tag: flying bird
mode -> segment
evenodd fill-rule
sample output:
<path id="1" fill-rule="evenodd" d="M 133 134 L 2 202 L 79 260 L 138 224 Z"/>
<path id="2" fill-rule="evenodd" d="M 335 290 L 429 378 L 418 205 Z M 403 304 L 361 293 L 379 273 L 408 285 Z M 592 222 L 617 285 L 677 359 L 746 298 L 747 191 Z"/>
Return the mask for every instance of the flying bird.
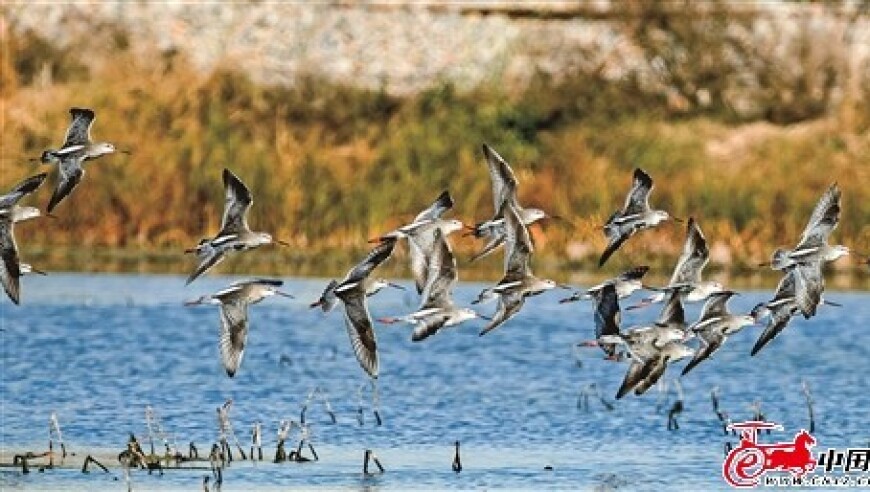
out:
<path id="1" fill-rule="evenodd" d="M 636 291 L 645 287 L 642 283 L 642 279 L 649 270 L 649 266 L 644 265 L 632 268 L 611 279 L 582 291 L 575 292 L 572 296 L 558 301 L 561 303 L 567 303 L 582 300 L 593 299 L 596 293 L 600 291 L 604 286 L 610 284 L 615 287 L 618 298 L 621 299 L 628 297 Z"/>
<path id="2" fill-rule="evenodd" d="M 634 172 L 632 188 L 627 197 L 622 210 L 614 212 L 603 227 L 604 232 L 608 240 L 608 244 L 599 261 L 599 267 L 604 265 L 613 253 L 618 249 L 632 236 L 641 230 L 653 227 L 672 217 L 664 210 L 651 210 L 648 199 L 654 185 L 651 177 L 641 169 L 637 168 Z"/>
<path id="3" fill-rule="evenodd" d="M 697 335 L 701 343 L 693 358 L 683 369 L 682 376 L 686 374 L 699 364 L 711 356 L 722 346 L 729 336 L 740 331 L 743 327 L 757 324 L 756 313 L 744 315 L 736 315 L 729 312 L 727 306 L 729 299 L 737 293 L 730 291 L 723 291 L 711 295 L 706 302 L 702 310 L 699 320 L 688 329 Z"/>
<path id="4" fill-rule="evenodd" d="M 499 302 L 497 310 L 491 321 L 480 334 L 482 336 L 496 328 L 517 314 L 522 307 L 526 298 L 554 288 L 558 286 L 554 281 L 535 277 L 531 270 L 530 261 L 534 249 L 528 230 L 521 220 L 515 207 L 509 201 L 505 201 L 502 205 L 499 215 L 504 218 L 506 234 L 505 245 L 505 258 L 504 275 L 497 285 L 484 291 L 474 303 L 478 303 L 489 298 L 497 297 Z"/>
<path id="5" fill-rule="evenodd" d="M 197 278 L 224 260 L 229 253 L 237 251 L 244 251 L 256 248 L 266 244 L 275 243 L 284 246 L 289 246 L 285 241 L 274 240 L 270 234 L 262 232 L 252 232 L 248 226 L 246 215 L 253 202 L 253 197 L 250 191 L 240 179 L 228 169 L 223 169 L 223 181 L 225 189 L 225 205 L 221 225 L 221 229 L 213 239 L 202 239 L 196 247 L 188 249 L 185 253 L 194 253 L 199 261 L 198 266 L 188 278 L 185 284 L 189 284 Z"/>
<path id="6" fill-rule="evenodd" d="M 712 293 L 723 291 L 724 287 L 719 282 L 702 280 L 702 272 L 709 260 L 709 250 L 706 239 L 694 218 L 690 216 L 687 226 L 687 235 L 683 251 L 677 262 L 668 285 L 660 289 L 653 289 L 662 291 L 651 297 L 645 299 L 638 305 L 627 308 L 633 309 L 664 301 L 668 291 L 678 291 L 685 302 L 695 302 L 704 300 Z"/>
<path id="7" fill-rule="evenodd" d="M 419 309 L 415 312 L 403 317 L 382 318 L 378 321 L 389 324 L 401 321 L 417 325 L 412 335 L 412 341 L 421 341 L 436 333 L 442 328 L 455 326 L 465 321 L 478 317 L 477 313 L 471 309 L 457 307 L 452 298 L 452 290 L 458 279 L 457 266 L 455 257 L 441 230 L 435 230 L 434 235 L 435 246 L 427 259 L 428 271 L 426 284 Z M 416 241 L 412 235 L 411 240 Z"/>
<path id="8" fill-rule="evenodd" d="M 366 280 L 373 270 L 390 257 L 397 241 L 397 238 L 387 238 L 370 251 L 364 260 L 350 270 L 343 280 L 334 289 L 334 293 L 343 304 L 345 309 L 345 324 L 355 356 L 363 369 L 372 379 L 378 379 L 379 367 L 376 340 L 366 300 Z"/>
<path id="9" fill-rule="evenodd" d="M 828 242 L 830 235 L 839 223 L 841 209 L 840 204 L 841 192 L 836 183 L 828 188 L 815 207 L 797 246 L 791 250 L 780 248 L 774 251 L 770 262 L 761 264 L 762 267 L 768 265 L 775 270 L 783 270 L 799 264 L 807 265 L 817 262 L 829 262 L 850 254 L 850 249 L 842 245 L 830 246 Z"/>
<path id="10" fill-rule="evenodd" d="M 234 377 L 240 366 L 247 343 L 247 338 L 249 329 L 248 306 L 259 303 L 267 297 L 277 295 L 293 299 L 293 296 L 277 289 L 283 285 L 282 280 L 268 279 L 254 279 L 235 283 L 217 293 L 194 300 L 185 302 L 185 306 L 191 306 L 205 304 L 214 304 L 220 306 L 221 323 L 219 341 L 220 354 L 223 365 L 229 377 Z"/>
<path id="11" fill-rule="evenodd" d="M 59 149 L 49 149 L 44 151 L 39 160 L 43 163 L 50 164 L 61 160 L 63 156 L 74 154 L 82 154 L 84 159 L 89 160 L 117 152 L 130 153 L 126 150 L 117 150 L 113 144 L 108 142 L 93 142 L 91 136 L 91 129 L 95 120 L 95 113 L 92 109 L 72 107 L 69 111 L 71 118 L 71 122 L 68 128 L 62 144 Z"/>
<path id="12" fill-rule="evenodd" d="M 42 173 L 28 178 L 17 184 L 7 193 L 0 197 L 0 256 L 2 260 L 0 264 L 0 282 L 8 296 L 15 304 L 20 304 L 20 276 L 31 271 L 38 272 L 28 265 L 21 263 L 14 234 L 14 223 L 32 218 L 34 209 L 38 217 L 38 209 L 31 207 L 21 207 L 16 204 L 25 196 L 36 191 L 45 180 L 46 174 Z"/>
<path id="13" fill-rule="evenodd" d="M 485 238 L 489 240 L 481 251 L 474 255 L 471 261 L 475 261 L 488 255 L 500 247 L 505 241 L 507 232 L 504 217 L 500 214 L 502 204 L 507 201 L 513 205 L 521 222 L 527 226 L 547 217 L 556 218 L 537 208 L 523 208 L 519 203 L 517 197 L 517 180 L 513 171 L 507 162 L 493 149 L 488 144 L 483 144 L 482 147 L 488 167 L 491 181 L 495 214 L 493 218 L 477 224 L 471 228 L 471 234 L 478 238 Z"/>
<path id="14" fill-rule="evenodd" d="M 322 293 L 319 299 L 309 305 L 310 309 L 319 307 L 325 313 L 332 311 L 337 306 L 339 301 L 335 293 L 335 289 L 338 285 L 337 280 L 331 280 Z M 406 290 L 404 286 L 394 283 L 382 278 L 375 278 L 373 279 L 367 279 L 366 288 L 366 296 L 370 297 L 380 292 L 383 288 L 390 287 L 399 290 Z"/>

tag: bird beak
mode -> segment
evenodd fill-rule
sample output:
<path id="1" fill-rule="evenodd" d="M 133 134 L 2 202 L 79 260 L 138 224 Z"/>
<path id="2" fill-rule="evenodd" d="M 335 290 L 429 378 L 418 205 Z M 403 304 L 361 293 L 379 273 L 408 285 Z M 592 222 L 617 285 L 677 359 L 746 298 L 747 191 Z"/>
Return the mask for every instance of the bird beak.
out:
<path id="1" fill-rule="evenodd" d="M 192 300 L 188 300 L 183 302 L 183 305 L 187 307 L 198 305 L 202 304 L 202 299 L 196 299 Z"/>
<path id="2" fill-rule="evenodd" d="M 314 308 L 321 306 L 323 303 L 322 299 L 317 301 L 310 304 L 309 303 L 309 307 L 313 309 Z"/>
<path id="3" fill-rule="evenodd" d="M 825 300 L 821 301 L 826 305 L 834 307 L 843 307 L 843 305 L 839 303 L 834 302 Z"/>
<path id="4" fill-rule="evenodd" d="M 643 299 L 637 304 L 626 307 L 626 310 L 634 310 L 642 308 L 651 305 L 652 303 L 651 301 L 647 299 Z"/>
<path id="5" fill-rule="evenodd" d="M 492 321 L 493 318 L 488 316 L 487 316 L 477 313 L 477 317 L 486 321 Z"/>
<path id="6" fill-rule="evenodd" d="M 57 219 L 59 218 L 55 215 L 50 213 L 45 213 L 47 214 L 40 216 L 43 217 L 53 219 Z"/>
<path id="7" fill-rule="evenodd" d="M 187 254 L 195 253 L 196 252 L 196 248 L 189 248 L 184 250 L 184 253 Z"/>
<path id="8" fill-rule="evenodd" d="M 558 215 L 553 215 L 548 217 L 550 218 L 550 219 L 566 223 L 567 224 L 572 228 L 576 228 L 575 224 L 570 220 L 562 216 Z"/>
<path id="9" fill-rule="evenodd" d="M 292 299 L 296 299 L 294 298 L 296 297 L 291 294 L 281 291 L 276 290 L 275 293 L 277 295 L 287 298 Z"/>
<path id="10" fill-rule="evenodd" d="M 380 238 L 373 238 L 368 240 L 367 242 L 370 244 L 377 244 L 382 242 L 382 238 L 378 237 Z"/>
<path id="11" fill-rule="evenodd" d="M 387 286 L 400 290 L 404 290 L 403 291 L 407 290 L 404 286 L 390 282 L 387 282 Z"/>
<path id="12" fill-rule="evenodd" d="M 559 299 L 559 303 L 562 304 L 573 302 L 574 302 L 580 299 L 575 296 L 571 296 L 571 297 L 561 299 L 560 301 Z"/>
<path id="13" fill-rule="evenodd" d="M 676 222 L 680 223 L 684 223 L 685 221 L 686 220 L 679 217 L 673 216 L 671 218 Z"/>
<path id="14" fill-rule="evenodd" d="M 557 287 L 561 289 L 568 290 L 573 290 L 573 287 L 569 285 L 565 284 L 557 284 Z"/>
<path id="15" fill-rule="evenodd" d="M 118 149 L 118 152 L 121 153 L 128 155 L 131 155 L 132 153 L 132 151 L 128 149 Z"/>
<path id="16" fill-rule="evenodd" d="M 289 242 L 282 240 L 275 240 L 275 243 L 280 246 L 286 247 L 290 247 L 291 246 Z"/>
<path id="17" fill-rule="evenodd" d="M 41 270 L 36 269 L 31 266 L 31 271 L 39 275 L 46 276 L 47 274 L 47 273 Z"/>

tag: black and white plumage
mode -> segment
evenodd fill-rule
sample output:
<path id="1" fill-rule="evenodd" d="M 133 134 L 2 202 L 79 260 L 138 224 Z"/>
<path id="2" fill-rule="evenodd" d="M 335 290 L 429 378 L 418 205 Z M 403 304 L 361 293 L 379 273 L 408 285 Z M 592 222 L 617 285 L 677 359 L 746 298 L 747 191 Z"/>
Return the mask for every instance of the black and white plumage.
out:
<path id="1" fill-rule="evenodd" d="M 504 218 L 506 235 L 505 244 L 505 257 L 504 276 L 494 287 L 484 290 L 475 303 L 497 296 L 499 300 L 497 311 L 490 323 L 481 331 L 481 336 L 493 330 L 517 314 L 520 310 L 526 297 L 537 295 L 547 290 L 554 289 L 558 285 L 551 280 L 538 278 L 531 272 L 530 261 L 534 248 L 528 230 L 520 218 L 515 208 L 509 201 L 505 201 L 502 205 L 499 215 Z"/>
<path id="2" fill-rule="evenodd" d="M 702 276 L 702 271 L 709 261 L 709 250 L 706 239 L 695 219 L 690 216 L 687 226 L 687 235 L 683 250 L 677 262 L 668 285 L 658 290 L 663 291 L 651 297 L 643 300 L 639 307 L 663 301 L 667 296 L 667 292 L 678 291 L 685 302 L 695 302 L 705 300 L 710 294 L 723 291 L 724 288 L 721 283 L 714 281 L 703 281 Z"/>
<path id="3" fill-rule="evenodd" d="M 427 283 L 424 289 L 421 304 L 417 311 L 406 316 L 390 318 L 383 318 L 379 321 L 387 323 L 402 321 L 414 324 L 415 329 L 412 335 L 412 341 L 421 341 L 433 335 L 443 328 L 458 325 L 464 321 L 476 318 L 477 314 L 472 309 L 456 307 L 452 295 L 453 288 L 458 279 L 456 259 L 446 239 L 440 230 L 435 230 L 434 235 L 435 244 L 427 260 Z M 410 241 L 416 241 L 415 236 L 411 236 Z"/>
<path id="4" fill-rule="evenodd" d="M 234 174 L 228 169 L 223 169 L 223 180 L 225 191 L 225 205 L 221 225 L 221 229 L 213 239 L 202 239 L 196 247 L 186 250 L 185 253 L 194 253 L 199 261 L 198 266 L 188 278 L 185 284 L 189 284 L 197 278 L 224 260 L 229 253 L 236 251 L 245 251 L 267 244 L 275 243 L 286 246 L 286 242 L 274 240 L 270 234 L 262 232 L 252 232 L 248 226 L 246 215 L 253 202 L 253 196 L 245 184 Z"/>
<path id="5" fill-rule="evenodd" d="M 523 208 L 519 203 L 517 197 L 517 179 L 509 164 L 493 148 L 483 143 L 482 148 L 488 167 L 492 188 L 493 201 L 495 213 L 494 217 L 488 220 L 477 224 L 471 229 L 474 236 L 478 238 L 485 238 L 489 241 L 478 253 L 473 256 L 471 261 L 475 261 L 488 255 L 500 247 L 506 240 L 505 220 L 500 213 L 502 204 L 506 201 L 513 206 L 522 223 L 527 226 L 537 221 L 548 217 L 547 213 L 537 208 Z"/>
<path id="6" fill-rule="evenodd" d="M 215 304 L 220 306 L 221 328 L 220 326 L 219 344 L 221 359 L 228 376 L 233 377 L 239 369 L 247 343 L 247 338 L 249 329 L 248 306 L 260 302 L 267 297 L 276 295 L 290 298 L 294 297 L 277 289 L 283 285 L 283 281 L 274 279 L 254 279 L 235 283 L 217 293 L 186 302 L 186 306 L 205 304 Z"/>
<path id="7" fill-rule="evenodd" d="M 596 292 L 600 291 L 605 285 L 614 285 L 618 298 L 623 299 L 629 296 L 638 290 L 644 288 L 642 281 L 643 278 L 649 270 L 649 266 L 642 265 L 625 271 L 616 277 L 607 280 L 583 291 L 576 292 L 571 296 L 558 302 L 565 303 L 594 298 Z"/>
<path id="8" fill-rule="evenodd" d="M 91 138 L 91 129 L 96 118 L 94 110 L 74 107 L 69 110 L 71 121 L 61 146 L 57 149 L 48 149 L 41 154 L 40 161 L 44 163 L 52 163 L 56 162 L 66 155 L 75 154 L 83 154 L 83 158 L 88 160 L 116 152 L 114 145 L 107 142 L 93 142 Z"/>
<path id="9" fill-rule="evenodd" d="M 651 209 L 649 203 L 649 195 L 654 186 L 652 178 L 640 168 L 634 170 L 633 185 L 621 210 L 613 213 L 603 228 L 605 234 L 608 240 L 608 244 L 599 261 L 599 267 L 604 265 L 613 253 L 618 249 L 632 236 L 641 230 L 653 227 L 671 217 L 666 211 Z"/>
<path id="10" fill-rule="evenodd" d="M 379 371 L 379 365 L 376 340 L 372 323 L 366 300 L 367 296 L 365 281 L 374 269 L 390 257 L 397 241 L 397 238 L 387 238 L 370 251 L 365 259 L 348 272 L 347 276 L 334 288 L 334 293 L 343 304 L 345 309 L 345 324 L 355 356 L 363 369 L 371 378 L 377 379 Z"/>
<path id="11" fill-rule="evenodd" d="M 683 368 L 682 375 L 686 374 L 699 364 L 711 356 L 722 346 L 729 336 L 740 331 L 743 327 L 755 324 L 757 320 L 754 313 L 743 315 L 736 315 L 729 312 L 727 305 L 730 298 L 737 293 L 730 291 L 723 291 L 711 295 L 706 302 L 698 321 L 689 328 L 691 332 L 696 334 L 701 343 L 692 360 Z"/>
<path id="12" fill-rule="evenodd" d="M 796 247 L 792 250 L 778 249 L 773 253 L 769 266 L 775 270 L 784 270 L 792 266 L 834 261 L 843 256 L 850 254 L 849 248 L 841 245 L 832 246 L 828 244 L 830 235 L 839 223 L 841 208 L 840 204 L 841 192 L 836 183 L 830 186 L 817 203 Z"/>
<path id="13" fill-rule="evenodd" d="M 755 356 L 759 351 L 782 332 L 787 327 L 792 317 L 799 311 L 796 299 L 796 270 L 792 268 L 788 270 L 779 282 L 772 301 L 760 304 L 753 310 L 760 315 L 759 311 L 764 310 L 770 315 L 766 326 L 751 350 L 751 355 Z"/>
<path id="14" fill-rule="evenodd" d="M 26 270 L 35 271 L 29 265 L 21 263 L 14 234 L 14 223 L 32 218 L 34 209 L 38 217 L 38 209 L 31 207 L 21 207 L 16 204 L 25 196 L 37 190 L 45 180 L 46 174 L 42 173 L 26 179 L 17 184 L 8 192 L 0 197 L 0 282 L 8 296 L 15 304 L 20 304 L 20 277 L 29 272 Z"/>

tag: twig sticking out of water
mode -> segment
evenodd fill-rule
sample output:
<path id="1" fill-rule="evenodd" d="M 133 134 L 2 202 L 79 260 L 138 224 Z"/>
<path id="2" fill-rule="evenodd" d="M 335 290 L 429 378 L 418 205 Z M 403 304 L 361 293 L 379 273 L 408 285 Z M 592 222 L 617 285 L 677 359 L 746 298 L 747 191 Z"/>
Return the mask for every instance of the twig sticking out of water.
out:
<path id="1" fill-rule="evenodd" d="M 803 393 L 805 398 L 808 411 L 809 419 L 809 432 L 814 434 L 815 430 L 815 426 L 814 409 L 813 405 L 814 403 L 807 381 L 802 379 L 801 384 Z"/>
<path id="2" fill-rule="evenodd" d="M 452 468 L 454 472 L 459 473 L 462 471 L 462 467 L 460 455 L 460 441 L 456 440 L 455 443 L 455 451 L 454 458 L 452 464 Z"/>
<path id="3" fill-rule="evenodd" d="M 253 424 L 252 433 L 252 442 L 250 451 L 251 461 L 255 460 L 255 448 L 258 452 L 259 461 L 262 461 L 263 457 L 261 441 L 261 425 L 259 421 L 257 421 Z"/>
<path id="4" fill-rule="evenodd" d="M 55 436 L 61 447 L 61 457 L 66 458 L 67 454 L 56 412 L 52 412 L 50 418 L 50 426 L 49 435 L 50 441 L 49 448 L 50 452 L 53 448 L 53 440 Z M 50 465 L 53 465 L 52 457 L 50 457 Z"/>
<path id="5" fill-rule="evenodd" d="M 84 461 L 82 469 L 82 473 L 88 473 L 88 464 L 93 463 L 103 470 L 105 473 L 109 473 L 109 470 L 101 463 L 90 455 L 87 455 Z"/>
<path id="6" fill-rule="evenodd" d="M 222 482 L 222 469 L 225 463 L 223 454 L 220 446 L 216 442 L 212 447 L 209 457 L 210 464 L 212 473 L 215 480 L 215 486 L 219 489 Z"/>
<path id="7" fill-rule="evenodd" d="M 729 425 L 732 423 L 727 413 L 720 408 L 719 391 L 719 387 L 717 386 L 711 390 L 711 400 L 713 407 L 715 413 L 722 426 L 723 434 L 727 436 L 729 433 Z M 735 431 L 731 430 L 732 434 Z"/>
<path id="8" fill-rule="evenodd" d="M 761 400 L 756 400 L 749 406 L 753 411 L 753 420 L 758 421 L 765 421 L 765 416 L 761 409 Z M 770 429 L 765 429 L 767 434 L 770 434 Z"/>
<path id="9" fill-rule="evenodd" d="M 369 463 L 371 459 L 375 464 L 378 468 L 381 474 L 385 472 L 384 468 L 379 460 L 372 450 L 366 448 L 364 456 L 363 474 L 367 476 L 374 474 L 369 471 Z"/>
<path id="10" fill-rule="evenodd" d="M 674 386 L 677 393 L 677 399 L 671 407 L 668 413 L 668 417 L 667 430 L 678 430 L 679 428 L 677 417 L 684 409 L 683 399 L 684 399 L 682 388 L 678 380 L 674 379 Z"/>

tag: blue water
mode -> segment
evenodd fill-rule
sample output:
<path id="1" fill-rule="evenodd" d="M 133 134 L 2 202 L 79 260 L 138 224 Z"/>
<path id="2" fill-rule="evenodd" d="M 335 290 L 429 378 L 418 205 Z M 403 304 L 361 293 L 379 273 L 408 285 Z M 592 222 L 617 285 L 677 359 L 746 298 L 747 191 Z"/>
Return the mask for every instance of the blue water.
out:
<path id="1" fill-rule="evenodd" d="M 656 390 L 641 398 L 627 397 L 609 411 L 593 397 L 588 412 L 577 408 L 579 390 L 594 381 L 610 403 L 627 366 L 601 360 L 600 350 L 585 351 L 579 367 L 571 345 L 593 335 L 590 303 L 557 304 L 558 292 L 529 299 L 523 313 L 486 337 L 477 337 L 483 322 L 470 322 L 421 343 L 411 343 L 409 326 L 376 326 L 381 360 L 380 394 L 384 424 L 377 428 L 369 411 L 362 426 L 357 422 L 358 387 L 366 381 L 350 349 L 340 309 L 328 315 L 306 308 L 326 282 L 322 280 L 291 280 L 285 288 L 298 299 L 270 298 L 251 309 L 251 334 L 242 367 L 234 380 L 225 377 L 217 352 L 218 315 L 216 307 L 184 308 L 181 301 L 217 290 L 235 279 L 209 276 L 186 288 L 180 276 L 60 275 L 24 278 L 22 306 L 0 303 L 2 350 L 0 451 L 45 450 L 50 412 L 57 411 L 70 450 L 83 454 L 96 450 L 116 453 L 124 448 L 128 431 L 145 438 L 144 408 L 153 405 L 165 428 L 185 451 L 190 440 L 205 451 L 217 437 L 215 408 L 232 397 L 235 430 L 246 445 L 253 420 L 264 422 L 264 454 L 272 457 L 278 420 L 296 419 L 308 391 L 317 386 L 327 391 L 339 421 L 332 425 L 320 405 L 311 406 L 308 416 L 320 462 L 307 464 L 234 463 L 226 472 L 223 490 L 324 488 L 433 489 L 457 488 L 570 489 L 725 489 L 720 473 L 725 439 L 710 405 L 710 389 L 719 385 L 723 407 L 738 421 L 751 417 L 750 403 L 760 399 L 767 418 L 783 424 L 786 431 L 769 439 L 789 439 L 809 422 L 800 388 L 802 378 L 809 383 L 816 401 L 818 448 L 867 446 L 870 400 L 869 293 L 829 292 L 826 298 L 844 304 L 844 309 L 824 308 L 811 321 L 798 320 L 756 357 L 748 355 L 760 328 L 749 328 L 732 338 L 715 357 L 682 379 L 686 402 L 678 431 L 667 431 L 665 409 L 658 410 Z M 7 469 L 0 471 L 0 490 L 126 490 L 117 473 L 83 475 L 71 469 L 26 475 Z M 133 474 L 137 490 L 198 490 L 204 471 L 177 471 L 161 477 Z M 406 292 L 386 291 L 369 300 L 373 317 L 408 313 L 416 303 Z M 361 476 L 362 455 L 366 447 L 375 450 L 388 472 L 372 479 Z M 752 291 L 732 300 L 735 310 L 747 310 L 770 293 Z M 658 308 L 623 313 L 623 327 L 656 317 Z M 464 471 L 457 476 L 450 470 L 453 441 L 462 441 Z M 455 294 L 460 304 L 469 302 L 482 286 L 464 283 Z M 693 320 L 701 306 L 691 305 L 687 315 Z"/>

